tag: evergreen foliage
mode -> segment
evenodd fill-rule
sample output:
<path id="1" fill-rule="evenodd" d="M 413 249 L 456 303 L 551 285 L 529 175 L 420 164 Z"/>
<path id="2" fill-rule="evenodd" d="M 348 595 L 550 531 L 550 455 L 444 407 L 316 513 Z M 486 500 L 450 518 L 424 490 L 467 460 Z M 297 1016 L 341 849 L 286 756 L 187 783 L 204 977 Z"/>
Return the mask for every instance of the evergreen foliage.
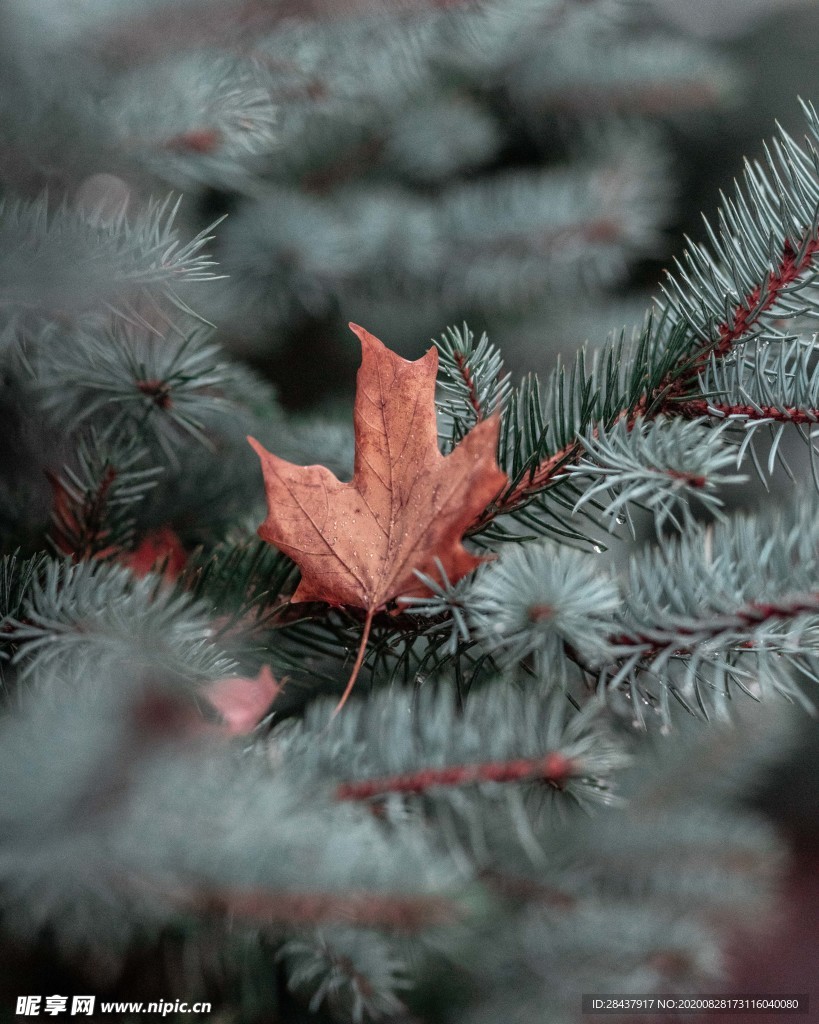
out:
<path id="1" fill-rule="evenodd" d="M 450 322 L 487 320 L 497 341 L 511 336 L 511 328 L 542 339 L 560 326 L 572 341 L 583 338 L 579 309 L 592 310 L 593 335 L 605 334 L 618 303 L 610 289 L 624 281 L 633 262 L 660 253 L 672 195 L 666 146 L 655 122 L 659 111 L 679 124 L 731 102 L 739 77 L 723 58 L 650 25 L 635 0 L 599 0 L 577 4 L 554 0 L 477 0 L 345 3 L 321 16 L 313 5 L 197 0 L 175 5 L 164 0 L 127 17 L 95 2 L 69 15 L 49 4 L 4 13 L 5 35 L 17 43 L 8 57 L 3 94 L 6 180 L 18 187 L 54 181 L 47 169 L 57 164 L 61 185 L 79 189 L 87 204 L 100 200 L 87 175 L 122 174 L 151 191 L 179 187 L 231 212 L 214 248 L 225 278 L 197 307 L 221 325 L 224 338 L 245 351 L 266 351 L 308 325 L 331 339 L 349 318 L 406 347 Z M 30 123 L 42 126 L 31 140 Z"/>
<path id="2" fill-rule="evenodd" d="M 545 301 L 589 303 L 657 244 L 668 200 L 664 146 L 638 118 L 674 97 L 686 112 L 724 99 L 731 72 L 688 46 L 634 48 L 632 4 L 528 0 L 347 6 L 332 20 L 288 4 L 160 3 L 134 11 L 97 3 L 59 18 L 50 4 L 0 11 L 0 51 L 9 58 L 0 80 L 0 338 L 11 451 L 1 493 L 0 922 L 7 940 L 60 965 L 71 985 L 116 993 L 124 966 L 164 998 L 211 999 L 225 1021 L 578 1021 L 581 992 L 697 991 L 726 977 L 725 950 L 738 929 L 765 919 L 782 868 L 782 840 L 741 802 L 790 742 L 789 703 L 810 707 L 819 677 L 819 526 L 809 486 L 794 509 L 729 516 L 726 490 L 773 473 L 784 431 L 802 435 L 815 462 L 819 237 L 819 118 L 809 104 L 804 144 L 779 131 L 766 167 L 751 165 L 702 245 L 692 242 L 642 322 L 515 384 L 499 343 L 448 322 L 490 309 L 503 336 L 517 317 L 550 323 Z M 438 430 L 445 453 L 490 416 L 501 417 L 497 458 L 509 482 L 468 529 L 465 542 L 488 561 L 464 579 L 425 575 L 426 596 L 401 598 L 365 619 L 360 609 L 291 602 L 300 575 L 294 563 L 254 535 L 264 516 L 262 478 L 247 433 L 290 461 L 350 469 L 352 444 L 343 427 L 284 415 L 272 386 L 229 354 L 340 311 L 377 330 L 406 316 L 404 341 L 432 321 L 439 355 Z M 214 684 L 238 686 L 269 667 L 283 685 L 246 735 L 231 738 L 211 697 Z M 589 133 L 581 153 L 545 160 L 558 121 L 573 128 L 606 98 L 605 114 L 635 114 Z M 525 167 L 491 166 L 511 140 L 511 118 L 534 155 Z M 373 626 L 352 700 L 335 714 L 363 635 Z M 148 183 L 199 192 L 195 202 L 142 199 Z M 654 531 L 643 547 L 624 548 L 646 521 Z M 242 28 L 221 39 L 226 8 Z"/>

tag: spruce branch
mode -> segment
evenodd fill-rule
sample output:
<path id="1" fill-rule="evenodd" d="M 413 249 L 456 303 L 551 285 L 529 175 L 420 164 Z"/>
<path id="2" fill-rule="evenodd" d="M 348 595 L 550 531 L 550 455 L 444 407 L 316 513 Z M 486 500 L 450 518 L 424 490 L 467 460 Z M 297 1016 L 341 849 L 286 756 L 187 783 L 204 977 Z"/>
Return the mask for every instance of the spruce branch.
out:
<path id="1" fill-rule="evenodd" d="M 426 808 L 435 816 L 451 813 L 468 816 L 475 801 L 488 801 L 516 819 L 521 789 L 531 795 L 548 795 L 559 801 L 587 804 L 616 802 L 612 777 L 630 761 L 626 753 L 602 725 L 596 708 L 590 705 L 581 713 L 568 716 L 558 700 L 545 702 L 542 695 L 498 683 L 472 691 L 460 710 L 446 688 L 422 688 L 415 698 L 399 687 L 374 692 L 365 704 L 353 698 L 342 715 L 334 717 L 329 702 L 313 702 L 301 727 L 286 723 L 273 734 L 274 743 L 281 744 L 288 760 L 306 775 L 338 780 L 333 795 L 343 803 L 395 797 L 424 799 Z M 412 730 L 407 729 L 407 710 L 411 712 Z M 525 828 L 520 820 L 515 829 Z"/>
<path id="2" fill-rule="evenodd" d="M 15 628 L 14 624 L 22 614 L 25 603 L 32 590 L 45 573 L 50 562 L 46 554 L 39 554 L 24 559 L 19 551 L 0 557 L 0 635 L 2 639 L 0 646 L 0 657 L 8 657 L 9 653 L 8 647 L 13 653 L 14 643 L 9 643 L 8 634 Z"/>
<path id="3" fill-rule="evenodd" d="M 209 446 L 211 442 L 205 421 L 214 413 L 224 413 L 234 404 L 228 396 L 232 388 L 233 367 L 226 363 L 219 347 L 209 342 L 209 332 L 197 327 L 185 333 L 173 331 L 165 337 L 145 328 L 116 320 L 101 329 L 78 329 L 66 338 L 50 337 L 41 339 L 35 358 L 35 379 L 45 409 L 61 421 L 75 426 L 104 419 L 108 432 L 134 434 L 144 442 L 157 441 L 169 461 L 175 461 L 175 452 L 185 435 Z"/>
<path id="4" fill-rule="evenodd" d="M 639 461 L 642 435 L 633 428 L 644 418 L 734 414 L 735 420 L 750 407 L 755 415 L 744 415 L 745 421 L 807 422 L 816 405 L 812 345 L 788 329 L 794 319 L 819 314 L 814 282 L 819 231 L 819 156 L 812 141 L 803 149 L 782 131 L 768 162 L 772 183 L 759 167 L 746 167 L 746 191 L 737 186 L 735 200 L 724 199 L 719 236 L 708 226 L 713 252 L 694 244 L 664 287 L 667 301 L 656 320 L 650 320 L 631 350 L 609 342 L 593 360 L 588 372 L 582 354 L 569 376 L 559 366 L 542 392 L 537 382 L 526 383 L 511 398 L 503 421 L 501 449 L 511 453 L 510 487 L 476 521 L 471 531 L 479 535 L 496 517 L 519 512 L 574 475 L 585 450 L 583 434 L 594 444 L 614 426 L 631 458 Z M 813 139 L 819 138 L 819 120 L 813 107 L 805 107 Z M 546 515 L 528 515 L 528 523 L 548 530 Z M 585 505 L 582 491 L 576 499 L 576 509 Z M 493 531 L 489 536 L 504 540 L 503 532 Z M 807 415 L 793 413 L 801 407 Z"/>
<path id="5" fill-rule="evenodd" d="M 587 118 L 654 116 L 673 118 L 691 111 L 714 109 L 734 99 L 739 77 L 735 68 L 717 54 L 691 41 L 655 34 L 650 46 L 622 31 L 624 10 L 615 13 L 613 4 L 562 4 L 564 24 L 541 40 L 524 42 L 517 56 L 508 88 L 529 123 L 535 125 L 538 118 L 553 116 L 575 120 Z"/>
<path id="6" fill-rule="evenodd" d="M 815 288 L 816 257 L 819 252 L 819 161 L 815 144 L 819 135 L 819 119 L 813 106 L 802 103 L 810 133 L 801 147 L 781 128 L 771 147 L 766 149 L 766 165 L 746 163 L 743 187 L 737 184 L 734 199 L 724 197 L 718 220 L 718 231 L 705 221 L 711 248 L 691 243 L 683 261 L 677 263 L 677 276 L 669 275 L 664 290 L 671 314 L 685 321 L 700 345 L 699 365 L 704 367 L 712 353 L 718 357 L 727 355 L 738 343 L 757 338 L 770 341 L 788 340 L 789 334 L 780 321 L 817 312 Z"/>
<path id="7" fill-rule="evenodd" d="M 509 515 L 536 531 L 575 541 L 585 541 L 585 535 L 558 509 L 572 509 L 582 494 L 567 470 L 581 459 L 584 450 L 581 437 L 588 432 L 593 437 L 596 423 L 612 424 L 624 416 L 634 420 L 640 413 L 647 387 L 659 376 L 651 364 L 652 321 L 627 341 L 624 334 L 610 340 L 599 350 L 590 354 L 583 348 L 569 367 L 559 361 L 542 388 L 536 377 L 529 377 L 511 394 L 501 421 L 500 461 L 511 483 L 476 520 L 468 532 L 478 537 L 485 536 L 500 540 L 515 539 L 492 527 L 496 518 Z"/>
<path id="8" fill-rule="evenodd" d="M 112 443 L 92 429 L 79 438 L 74 466 L 64 466 L 62 474 L 48 473 L 53 495 L 51 543 L 58 552 L 79 561 L 91 558 L 106 558 L 120 553 L 132 545 L 135 527 L 134 508 L 156 483 L 157 475 L 163 471 L 156 467 L 145 467 L 149 452 L 131 440 Z"/>
<path id="9" fill-rule="evenodd" d="M 308 1008 L 314 1012 L 326 1001 L 329 1006 L 358 1024 L 366 1018 L 378 1020 L 387 1017 L 393 1017 L 404 1008 L 396 993 L 411 986 L 407 966 L 392 943 L 384 936 L 353 929 L 324 929 L 288 940 L 279 951 L 278 958 L 287 964 L 289 989 L 310 994 Z"/>
<path id="10" fill-rule="evenodd" d="M 66 202 L 50 209 L 47 195 L 31 202 L 0 200 L 0 279 L 4 282 L 0 294 L 0 306 L 13 310 L 27 310 L 48 318 L 60 312 L 80 313 L 120 306 L 132 307 L 146 294 L 157 293 L 189 314 L 190 310 L 178 291 L 180 285 L 214 279 L 213 261 L 203 252 L 215 224 L 183 243 L 174 224 L 182 197 L 151 201 L 130 219 L 124 205 L 112 216 L 100 210 L 73 209 Z"/>
<path id="11" fill-rule="evenodd" d="M 620 593 L 615 580 L 598 566 L 593 555 L 558 547 L 555 543 L 542 542 L 513 547 L 478 573 L 471 590 L 468 617 L 476 636 L 511 662 L 519 662 L 534 654 L 538 671 L 546 683 L 553 672 L 556 681 L 561 680 L 565 667 L 564 649 L 566 645 L 583 651 L 590 664 L 603 664 L 611 652 L 609 633 L 611 617 L 620 606 Z"/>
<path id="12" fill-rule="evenodd" d="M 815 335 L 773 345 L 758 340 L 744 344 L 729 358 L 718 360 L 712 355 L 702 373 L 700 384 L 704 397 L 680 402 L 679 413 L 686 416 L 706 414 L 718 420 L 727 421 L 752 435 L 761 427 L 770 427 L 774 439 L 771 448 L 771 460 L 775 456 L 786 424 L 796 424 L 798 434 L 807 442 L 813 466 L 815 451 L 813 425 L 819 422 L 819 373 L 816 366 L 817 339 Z"/>
<path id="13" fill-rule="evenodd" d="M 430 593 L 426 597 L 406 596 L 399 599 L 399 604 L 412 615 L 416 615 L 422 619 L 434 620 L 426 630 L 430 635 L 440 631 L 440 622 L 448 623 L 449 635 L 443 648 L 444 652 L 455 656 L 462 642 L 469 643 L 470 633 L 467 621 L 467 609 L 471 582 L 467 576 L 454 584 L 450 581 L 442 564 L 438 561 L 437 565 L 438 579 L 419 572 L 415 573 Z"/>
<path id="14" fill-rule="evenodd" d="M 485 332 L 476 343 L 474 333 L 464 324 L 462 328 L 451 328 L 435 343 L 439 353 L 438 384 L 441 394 L 437 401 L 440 423 L 440 432 L 446 452 L 451 450 L 478 422 L 503 409 L 511 394 L 510 374 L 504 371 L 503 361 L 500 351 L 490 343 Z"/>
<path id="15" fill-rule="evenodd" d="M 224 291 L 235 302 L 254 309 L 260 331 L 303 310 L 315 314 L 338 303 L 420 301 L 438 310 L 457 297 L 458 303 L 479 310 L 499 309 L 515 312 L 549 294 L 581 293 L 622 279 L 630 262 L 657 249 L 659 240 L 654 225 L 663 218 L 667 197 L 657 194 L 656 180 L 663 176 L 656 147 L 626 136 L 615 140 L 600 156 L 586 161 L 581 173 L 560 169 L 509 171 L 486 180 L 450 183 L 430 195 L 393 182 L 373 189 L 359 181 L 328 183 L 310 193 L 283 184 L 271 187 L 257 203 L 249 204 L 227 223 L 222 238 L 232 257 L 224 265 L 231 278 Z M 263 290 L 246 268 L 268 266 Z"/>
<path id="16" fill-rule="evenodd" d="M 287 557 L 236 527 L 259 502 L 258 476 L 240 447 L 248 430 L 299 463 L 344 461 L 350 450 L 339 433 L 312 434 L 279 418 L 271 392 L 249 372 L 230 368 L 204 331 L 191 329 L 184 283 L 213 277 L 201 234 L 186 249 L 162 204 L 133 218 L 80 209 L 41 213 L 5 251 L 8 353 L 32 369 L 34 404 L 82 445 L 58 479 L 53 542 L 74 560 L 8 558 L 0 568 L 0 642 L 20 685 L 0 725 L 3 917 L 24 937 L 121 958 L 181 933 L 183 963 L 242 948 L 261 974 L 306 995 L 310 1008 L 335 1020 L 404 1014 L 397 993 L 426 974 L 423 943 L 454 950 L 472 1002 L 442 1010 L 468 1024 L 574 1016 L 568 990 L 696 988 L 713 973 L 724 917 L 757 912 L 778 849 L 765 828 L 726 809 L 724 777 L 737 768 L 718 733 L 719 760 L 688 747 L 667 772 L 677 738 L 626 774 L 640 741 L 608 717 L 626 705 L 668 714 L 671 699 L 721 715 L 737 690 L 800 697 L 799 675 L 819 680 L 815 515 L 711 529 L 694 525 L 689 503 L 720 517 L 718 486 L 740 479 L 730 468 L 750 450 L 759 427 L 794 424 L 810 436 L 819 411 L 815 345 L 803 336 L 816 304 L 818 159 L 780 136 L 772 173 L 725 207 L 719 251 L 689 257 L 678 306 L 668 299 L 653 322 L 513 389 L 497 348 L 463 327 L 440 340 L 439 438 L 449 450 L 477 429 L 502 468 L 481 493 L 473 479 L 452 502 L 469 510 L 453 532 L 460 564 L 406 550 L 407 581 L 358 606 L 323 582 L 339 574 L 320 564 L 312 594 Z M 98 135 L 162 177 L 241 192 L 223 250 L 238 272 L 222 307 L 267 336 L 271 321 L 290 329 L 294 316 L 330 317 L 347 302 L 375 303 L 410 324 L 445 305 L 520 314 L 522 302 L 564 301 L 621 279 L 632 259 L 655 251 L 667 208 L 666 161 L 653 137 L 612 128 L 581 162 L 557 171 L 502 170 L 505 112 L 530 122 L 532 152 L 547 153 L 532 124 L 544 99 L 562 116 L 606 87 L 610 108 L 668 99 L 654 76 L 677 81 L 682 105 L 714 96 L 714 79 L 687 53 L 673 68 L 612 45 L 623 25 L 595 34 L 620 6 L 548 0 L 397 0 L 374 13 L 363 0 L 342 0 L 329 15 L 314 1 L 152 0 L 152 12 L 119 19 L 98 2 L 65 13 L 53 37 L 67 33 L 66 65 L 87 24 L 92 67 L 48 81 L 35 66 L 41 111 L 69 81 L 80 95 L 53 108 L 76 116 L 85 143 Z M 370 533 L 335 524 L 320 500 L 306 519 L 333 525 L 320 550 L 333 558 L 354 538 L 341 563 L 365 589 L 373 536 L 404 543 L 418 523 L 431 535 L 443 509 L 418 493 L 427 468 L 400 491 L 409 526 L 389 507 Z M 295 675 L 265 727 L 231 742 L 198 718 L 196 703 L 236 725 L 239 658 Z M 653 508 L 661 540 L 623 583 L 599 557 L 565 549 L 614 524 L 632 502 Z M 110 564 L 141 527 L 175 522 L 197 550 L 177 582 Z M 408 454 L 385 418 L 391 375 L 362 414 L 385 429 L 359 456 L 396 455 L 359 494 L 365 506 Z M 351 664 L 367 678 L 340 715 L 334 698 Z M 624 789 L 635 796 L 629 818 L 610 812 Z M 500 558 L 466 575 L 490 547 L 504 545 Z M 430 459 L 440 457 L 429 390 Z M 563 22 L 575 24 L 572 51 L 560 51 Z M 319 545 L 296 538 L 290 555 L 313 554 Z M 422 128 L 457 136 L 427 147 Z M 268 667 L 256 694 L 279 692 Z M 165 470 L 148 497 L 150 464 Z M 122 66 L 168 53 L 136 71 Z M 483 428 L 502 415 L 501 437 Z M 667 524 L 685 536 L 662 540 Z"/>
<path id="17" fill-rule="evenodd" d="M 802 407 L 777 404 L 764 405 L 751 401 L 738 401 L 732 402 L 707 399 L 692 399 L 680 404 L 680 413 L 697 419 L 708 416 L 721 420 L 731 420 L 747 429 L 754 430 L 760 426 L 791 423 L 802 426 L 819 422 L 819 406 Z"/>
<path id="18" fill-rule="evenodd" d="M 639 416 L 632 424 L 620 419 L 608 432 L 600 425 L 591 437 L 582 440 L 587 455 L 567 470 L 590 481 L 576 505 L 576 510 L 588 502 L 609 494 L 602 513 L 609 517 L 611 531 L 620 522 L 627 504 L 641 505 L 653 511 L 655 526 L 660 533 L 668 521 L 679 531 L 692 521 L 691 505 L 696 501 L 711 517 L 724 518 L 719 488 L 744 481 L 746 476 L 725 472 L 726 468 L 737 464 L 737 447 L 726 443 L 724 429 L 711 427 L 706 419 L 697 419 L 690 422 L 662 417 L 647 421 Z"/>
<path id="19" fill-rule="evenodd" d="M 460 896 L 463 886 L 443 857 L 414 831 L 396 825 L 387 836 L 372 816 L 352 806 L 322 800 L 313 786 L 305 790 L 290 770 L 250 751 L 241 757 L 226 744 L 197 741 L 176 679 L 161 673 L 133 677 L 133 661 L 112 675 L 107 664 L 60 665 L 55 676 L 41 664 L 21 706 L 2 721 L 2 765 L 5 782 L 0 815 L 11 831 L 1 867 L 5 907 L 13 912 L 19 932 L 36 934 L 47 920 L 60 947 L 102 949 L 123 957 L 136 934 L 158 941 L 164 927 L 181 922 L 211 934 L 216 924 L 277 942 L 317 925 L 343 925 L 408 935 L 462 921 L 466 908 Z"/>
<path id="20" fill-rule="evenodd" d="M 282 0 L 273 4 L 256 0 L 176 0 L 162 4 L 148 13 L 139 12 L 111 23 L 102 18 L 95 32 L 94 44 L 107 58 L 120 64 L 143 63 L 192 48 L 222 44 L 226 38 L 240 42 L 246 37 L 262 38 L 290 22 L 311 23 L 319 30 L 328 22 L 342 33 L 348 20 L 386 22 L 390 14 L 400 15 L 452 13 L 463 7 L 463 14 L 482 6 L 474 0 L 337 0 L 329 7 L 318 0 Z M 89 26 L 77 15 L 78 31 L 88 31 Z M 556 0 L 543 0 L 543 6 L 553 6 Z"/>
<path id="21" fill-rule="evenodd" d="M 441 895 L 414 894 L 408 895 L 400 892 L 344 891 L 339 892 L 254 890 L 214 890 L 195 893 L 191 898 L 200 913 L 207 915 L 215 913 L 228 918 L 269 927 L 286 925 L 292 929 L 325 924 L 353 925 L 366 928 L 379 928 L 398 933 L 414 934 L 424 929 L 454 924 L 462 916 L 454 900 Z"/>
<path id="22" fill-rule="evenodd" d="M 160 667 L 183 680 L 217 679 L 234 673 L 235 661 L 212 641 L 213 628 L 204 607 L 162 583 L 161 578 L 150 575 L 138 580 L 125 568 L 95 561 L 75 564 L 50 559 L 41 578 L 31 577 L 17 617 L 7 621 L 5 631 L 9 642 L 17 646 L 14 661 L 24 678 L 38 672 L 68 670 L 69 666 L 107 666 L 112 672 L 127 666 Z"/>
<path id="23" fill-rule="evenodd" d="M 589 360 L 583 351 L 569 369 L 558 366 L 543 389 L 532 379 L 508 394 L 498 451 L 511 482 L 474 523 L 469 533 L 485 541 L 522 538 L 493 521 L 506 514 L 529 526 L 571 541 L 583 537 L 561 510 L 579 511 L 589 507 L 593 518 L 615 517 L 628 501 L 644 499 L 654 507 L 658 526 L 683 509 L 681 527 L 690 516 L 686 502 L 699 497 L 713 514 L 719 513 L 716 483 L 736 483 L 741 477 L 723 472 L 735 457 L 725 431 L 689 419 L 698 402 L 718 399 L 719 382 L 704 380 L 705 368 L 723 376 L 722 389 L 747 396 L 757 390 L 761 412 L 775 404 L 790 411 L 800 401 L 812 408 L 814 386 L 810 344 L 798 338 L 771 356 L 759 340 L 754 364 L 744 352 L 747 323 L 712 324 L 713 336 L 705 340 L 671 303 L 633 339 L 614 338 Z M 470 621 L 479 638 L 490 643 L 489 622 L 494 622 L 491 640 L 518 662 L 535 653 L 542 659 L 547 643 L 554 663 L 563 666 L 577 648 L 588 649 L 588 636 L 555 626 L 567 595 L 558 588 L 554 601 L 521 600 L 519 565 L 509 575 L 506 606 L 513 618 L 504 627 L 496 596 L 487 591 L 485 616 L 478 601 Z M 486 342 L 478 355 L 473 339 L 459 336 L 444 344 L 445 382 L 458 406 L 453 416 L 480 421 L 482 413 L 481 381 L 492 381 L 501 370 L 497 354 Z M 775 312 L 779 318 L 805 315 L 804 306 L 783 306 L 783 296 L 797 291 L 796 279 L 809 273 L 813 249 L 808 244 L 769 280 L 769 293 L 754 315 Z M 599 651 L 579 665 L 581 672 L 607 663 L 613 635 L 602 630 Z M 610 678 L 623 683 L 640 664 L 640 653 L 624 654 Z M 696 682 L 699 661 L 696 652 L 688 652 L 685 688 L 705 706 Z M 451 596 L 444 585 L 426 605 L 445 617 Z M 434 646 L 446 659 L 459 642 L 451 631 L 446 652 L 439 634 Z M 679 686 L 661 689 L 662 713 L 668 714 L 667 694 L 681 695 Z M 534 628 L 530 613 L 532 607 L 549 608 L 549 615 L 536 615 L 540 636 Z M 785 139 L 778 151 L 799 162 L 792 144 Z M 503 561 L 485 572 L 485 578 L 505 573 Z M 787 382 L 774 398 L 777 378 Z M 610 488 L 615 491 L 607 503 L 603 496 Z M 617 588 L 612 584 L 612 602 L 617 603 Z M 742 444 L 736 452 L 741 458 L 748 446 Z M 431 636 L 442 633 L 433 622 Z M 665 660 L 651 670 L 665 669 Z M 731 678 L 742 676 L 738 667 Z"/>
<path id="24" fill-rule="evenodd" d="M 117 117 L 111 121 L 118 149 L 134 153 L 138 161 L 175 186 L 189 188 L 201 184 L 219 186 L 243 193 L 256 191 L 263 158 L 277 145 L 276 133 L 277 111 L 270 95 L 269 77 L 256 62 L 215 52 L 203 52 L 124 75 L 108 102 Z M 160 92 L 169 100 L 158 107 L 155 99 Z"/>
<path id="25" fill-rule="evenodd" d="M 658 248 L 655 224 L 662 222 L 668 200 L 654 183 L 664 177 L 657 148 L 646 139 L 615 138 L 599 158 L 572 172 L 553 170 L 531 174 L 509 172 L 488 182 L 451 188 L 444 196 L 436 213 L 442 228 L 440 271 L 445 288 L 460 291 L 472 305 L 486 306 L 490 297 L 508 309 L 531 301 L 545 289 L 579 291 L 621 280 L 631 259 Z"/>
<path id="26" fill-rule="evenodd" d="M 737 690 L 757 699 L 775 691 L 809 707 L 811 703 L 800 682 L 819 679 L 817 651 L 816 532 L 811 506 L 770 520 L 741 517 L 717 526 L 689 527 L 682 537 L 663 541 L 657 549 L 634 557 L 621 618 L 622 632 L 610 637 L 619 657 L 601 671 L 600 681 L 612 687 L 625 683 L 630 687 L 635 714 L 640 718 L 646 701 L 668 720 L 672 696 L 689 710 L 707 716 L 725 713 Z M 678 572 L 681 564 L 688 568 L 685 574 Z"/>
<path id="27" fill-rule="evenodd" d="M 257 627 L 276 623 L 279 611 L 284 609 L 294 588 L 296 568 L 291 560 L 257 537 L 249 537 L 237 532 L 211 548 L 200 548 L 191 558 L 178 583 L 193 597 L 209 605 L 215 614 L 229 617 L 229 623 Z"/>
<path id="28" fill-rule="evenodd" d="M 395 794 L 423 794 L 440 787 L 459 787 L 483 783 L 503 783 L 542 782 L 559 789 L 563 788 L 566 780 L 576 774 L 577 766 L 560 754 L 549 754 L 539 758 L 521 758 L 504 762 L 486 762 L 469 765 L 451 765 L 444 768 L 424 769 L 414 773 L 341 784 L 336 788 L 336 797 L 340 800 L 363 800 Z"/>

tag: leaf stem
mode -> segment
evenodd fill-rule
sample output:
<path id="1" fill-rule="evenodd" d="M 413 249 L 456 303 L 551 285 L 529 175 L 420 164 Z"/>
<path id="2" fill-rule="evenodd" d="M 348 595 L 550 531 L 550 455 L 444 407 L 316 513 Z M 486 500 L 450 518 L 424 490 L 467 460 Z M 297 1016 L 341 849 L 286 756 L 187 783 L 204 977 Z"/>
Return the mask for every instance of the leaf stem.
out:
<path id="1" fill-rule="evenodd" d="M 370 607 L 367 612 L 363 630 L 355 662 L 345 690 L 339 702 L 333 712 L 332 719 L 342 710 L 352 690 L 362 666 L 375 611 L 375 607 Z"/>

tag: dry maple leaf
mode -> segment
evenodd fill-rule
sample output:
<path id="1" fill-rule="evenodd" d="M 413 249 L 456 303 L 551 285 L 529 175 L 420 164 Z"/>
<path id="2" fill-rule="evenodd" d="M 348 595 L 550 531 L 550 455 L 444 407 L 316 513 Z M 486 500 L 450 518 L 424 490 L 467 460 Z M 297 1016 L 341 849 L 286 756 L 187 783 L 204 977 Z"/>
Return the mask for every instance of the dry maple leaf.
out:
<path id="1" fill-rule="evenodd" d="M 187 553 L 175 532 L 169 526 L 164 526 L 145 535 L 136 549 L 120 556 L 118 561 L 130 568 L 135 575 L 142 577 L 162 566 L 164 579 L 171 583 L 178 579 L 187 562 Z"/>
<path id="2" fill-rule="evenodd" d="M 273 676 L 269 667 L 265 665 L 260 670 L 256 677 L 233 677 L 225 678 L 209 683 L 204 689 L 203 694 L 208 703 L 220 714 L 223 724 L 218 731 L 231 736 L 249 733 L 257 726 L 281 691 L 282 685 Z"/>
<path id="3" fill-rule="evenodd" d="M 448 456 L 440 454 L 434 397 L 439 355 L 433 347 L 417 361 L 405 361 L 363 328 L 350 324 L 363 345 L 354 410 L 355 460 L 353 480 L 342 483 L 324 466 L 298 467 L 268 452 L 252 438 L 248 439 L 262 460 L 269 515 L 259 529 L 259 536 L 291 557 L 303 574 L 292 601 L 318 601 L 364 609 L 367 613 L 361 649 L 339 708 L 343 705 L 360 668 L 374 613 L 398 597 L 426 592 L 416 572 L 440 579 L 439 562 L 450 581 L 459 580 L 483 561 L 462 545 L 464 532 L 508 482 L 495 457 L 499 427 L 497 415 L 479 422 Z"/>

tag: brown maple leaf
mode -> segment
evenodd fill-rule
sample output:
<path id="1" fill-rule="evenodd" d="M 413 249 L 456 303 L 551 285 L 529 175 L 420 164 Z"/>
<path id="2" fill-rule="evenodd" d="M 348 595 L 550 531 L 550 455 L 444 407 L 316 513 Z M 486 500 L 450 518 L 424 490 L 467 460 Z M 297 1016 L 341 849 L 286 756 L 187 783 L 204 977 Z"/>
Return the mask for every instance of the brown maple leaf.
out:
<path id="1" fill-rule="evenodd" d="M 208 703 L 220 714 L 223 724 L 218 731 L 230 736 L 246 734 L 252 731 L 265 715 L 273 701 L 280 693 L 283 685 L 274 678 L 269 667 L 265 665 L 260 670 L 256 677 L 230 677 L 217 680 L 206 685 L 203 694 Z"/>
<path id="2" fill-rule="evenodd" d="M 136 576 L 143 577 L 163 566 L 163 576 L 166 581 L 171 583 L 178 579 L 187 562 L 187 554 L 180 540 L 174 530 L 166 525 L 145 535 L 140 543 L 133 551 L 122 554 L 118 560 L 122 564 L 128 566 Z"/>
<path id="3" fill-rule="evenodd" d="M 355 458 L 353 480 L 342 483 L 324 466 L 298 467 L 268 452 L 253 437 L 248 439 L 261 458 L 269 513 L 258 534 L 294 560 L 303 574 L 292 601 L 317 601 L 360 608 L 367 612 L 361 649 L 339 709 L 351 690 L 361 664 L 374 614 L 396 598 L 427 592 L 416 572 L 440 579 L 440 566 L 452 583 L 471 571 L 484 560 L 466 550 L 461 541 L 467 528 L 508 482 L 495 459 L 500 419 L 495 415 L 478 423 L 451 453 L 444 457 L 438 447 L 435 396 L 438 354 L 434 347 L 417 361 L 404 360 L 363 328 L 350 324 L 363 345 L 354 410 Z"/>

